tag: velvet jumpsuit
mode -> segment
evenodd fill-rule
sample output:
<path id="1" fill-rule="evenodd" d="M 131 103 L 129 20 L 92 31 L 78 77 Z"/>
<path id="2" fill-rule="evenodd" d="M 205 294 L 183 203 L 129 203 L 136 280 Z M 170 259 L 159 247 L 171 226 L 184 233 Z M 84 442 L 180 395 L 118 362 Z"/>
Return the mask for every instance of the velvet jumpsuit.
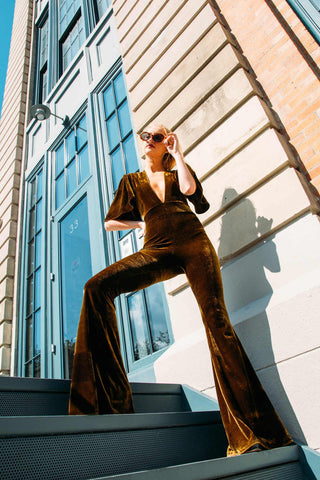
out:
<path id="1" fill-rule="evenodd" d="M 189 207 L 187 199 L 193 203 L 196 213 L 203 213 L 210 207 L 203 194 L 202 187 L 193 170 L 189 167 L 196 182 L 196 192 L 187 197 L 180 192 L 177 171 L 164 172 L 165 194 L 163 203 L 153 190 L 145 171 L 124 175 L 105 220 L 144 220 L 146 227 L 144 246 L 141 250 L 111 265 L 90 279 L 85 285 L 74 359 L 69 410 L 69 414 L 91 414 L 130 413 L 134 412 L 131 392 L 120 351 L 120 344 L 115 311 L 114 300 L 120 293 L 136 291 L 184 272 L 198 303 L 205 328 L 211 356 L 216 389 L 222 418 L 229 443 L 228 456 L 243 453 L 257 442 L 267 449 L 290 444 L 292 441 L 264 391 L 231 324 L 225 307 L 220 268 L 216 253 L 199 220 Z"/>

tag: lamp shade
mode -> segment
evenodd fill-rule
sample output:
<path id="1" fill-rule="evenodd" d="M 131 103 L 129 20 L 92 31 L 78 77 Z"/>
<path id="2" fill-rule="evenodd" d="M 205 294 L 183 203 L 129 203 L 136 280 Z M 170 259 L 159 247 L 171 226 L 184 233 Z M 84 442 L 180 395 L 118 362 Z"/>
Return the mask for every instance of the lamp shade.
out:
<path id="1" fill-rule="evenodd" d="M 49 107 L 43 104 L 39 104 L 37 105 L 33 105 L 30 110 L 30 113 L 32 118 L 36 118 L 38 121 L 42 121 L 48 118 L 50 118 L 49 117 L 51 113 Z"/>

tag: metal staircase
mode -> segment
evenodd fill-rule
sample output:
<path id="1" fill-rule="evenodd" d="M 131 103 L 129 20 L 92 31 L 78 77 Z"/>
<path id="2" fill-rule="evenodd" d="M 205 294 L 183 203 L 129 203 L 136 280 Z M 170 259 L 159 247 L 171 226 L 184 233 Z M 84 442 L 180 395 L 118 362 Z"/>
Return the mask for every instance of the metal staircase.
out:
<path id="1" fill-rule="evenodd" d="M 186 386 L 167 384 L 132 384 L 136 414 L 127 415 L 67 416 L 69 381 L 4 377 L 0 381 L 0 480 L 39 480 L 138 479 L 166 480 L 239 479 L 313 480 L 317 477 L 304 459 L 301 448 L 293 446 L 229 458 L 225 457 L 227 443 L 217 404 L 208 397 Z"/>

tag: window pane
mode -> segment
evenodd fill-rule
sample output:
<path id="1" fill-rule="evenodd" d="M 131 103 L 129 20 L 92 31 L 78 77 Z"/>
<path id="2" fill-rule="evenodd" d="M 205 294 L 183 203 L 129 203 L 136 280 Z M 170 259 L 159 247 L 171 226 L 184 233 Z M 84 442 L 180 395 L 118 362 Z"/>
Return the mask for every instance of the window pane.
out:
<path id="1" fill-rule="evenodd" d="M 114 150 L 113 149 L 120 141 L 118 125 L 116 115 L 114 114 L 107 122 L 107 130 L 108 134 L 109 146 L 110 150 Z"/>
<path id="2" fill-rule="evenodd" d="M 80 153 L 78 157 L 79 161 L 79 184 L 83 181 L 89 176 L 90 172 L 89 167 L 88 148 L 87 145 Z"/>
<path id="3" fill-rule="evenodd" d="M 42 200 L 41 200 L 37 203 L 36 210 L 36 232 L 37 232 L 41 229 L 42 225 Z"/>
<path id="4" fill-rule="evenodd" d="M 131 129 L 131 123 L 129 111 L 128 107 L 128 103 L 127 101 L 118 109 L 119 121 L 120 125 L 121 135 L 122 138 L 126 136 L 129 132 Z"/>
<path id="5" fill-rule="evenodd" d="M 155 284 L 145 290 L 145 294 L 146 296 L 148 309 L 150 330 L 151 330 L 153 351 L 157 351 L 165 347 L 169 344 L 169 335 L 167 325 L 165 318 L 164 306 L 163 299 L 162 290 L 162 286 L 158 284 Z"/>
<path id="6" fill-rule="evenodd" d="M 64 167 L 64 144 L 62 144 L 56 152 L 56 177 L 60 174 Z"/>
<path id="7" fill-rule="evenodd" d="M 114 189 L 115 191 L 118 187 L 120 181 L 125 172 L 124 171 L 122 160 L 122 157 L 121 152 L 119 147 L 111 156 L 112 169 L 113 177 L 113 183 Z"/>
<path id="8" fill-rule="evenodd" d="M 71 367 L 81 306 L 81 299 L 83 295 L 83 288 L 85 283 L 92 275 L 90 244 L 87 202 L 86 197 L 61 221 L 61 235 L 60 239 L 61 251 L 62 304 L 63 318 L 63 330 L 65 350 L 66 357 L 69 359 L 69 368 L 66 364 L 66 376 L 68 379 L 71 372 Z"/>
<path id="9" fill-rule="evenodd" d="M 80 0 L 59 0 L 59 31 L 60 35 L 62 34 L 73 18 L 80 6 Z"/>
<path id="10" fill-rule="evenodd" d="M 66 197 L 65 192 L 65 176 L 63 172 L 62 174 L 56 181 L 56 208 L 60 208 L 58 207 L 64 202 Z"/>
<path id="11" fill-rule="evenodd" d="M 67 171 L 67 196 L 68 196 L 76 189 L 77 185 L 77 179 L 76 164 L 76 160 L 73 160 L 71 164 L 68 166 Z"/>
<path id="12" fill-rule="evenodd" d="M 134 359 L 137 360 L 143 358 L 151 353 L 151 347 L 148 334 L 148 330 L 146 318 L 144 309 L 142 292 L 137 292 L 137 293 L 128 297 L 128 302 L 130 321 L 131 327 L 132 339 L 134 354 Z"/>
<path id="13" fill-rule="evenodd" d="M 114 81 L 115 92 L 117 105 L 119 105 L 121 102 L 126 96 L 126 90 L 122 73 L 120 73 L 116 78 Z"/>
<path id="14" fill-rule="evenodd" d="M 36 202 L 36 179 L 35 179 L 31 182 L 30 195 L 30 209 Z"/>
<path id="15" fill-rule="evenodd" d="M 25 344 L 25 356 L 26 360 L 32 359 L 33 357 L 33 319 L 31 315 L 26 321 L 26 325 Z"/>
<path id="16" fill-rule="evenodd" d="M 42 196 L 42 191 L 43 187 L 42 183 L 43 177 L 43 171 L 42 171 L 40 172 L 39 172 L 37 180 L 37 200 L 39 200 Z"/>
<path id="17" fill-rule="evenodd" d="M 37 269 L 41 264 L 41 232 L 40 232 L 36 235 L 35 240 L 35 261 L 35 269 Z"/>
<path id="18" fill-rule="evenodd" d="M 39 57 L 40 68 L 44 65 L 47 60 L 48 56 L 48 20 L 46 20 L 42 27 L 40 29 L 40 59 Z"/>
<path id="19" fill-rule="evenodd" d="M 33 272 L 34 268 L 34 239 L 32 239 L 28 247 L 28 262 L 27 275 L 29 275 Z"/>
<path id="20" fill-rule="evenodd" d="M 69 163 L 75 156 L 76 148 L 76 144 L 75 133 L 73 130 L 68 136 L 66 139 L 66 163 Z"/>
<path id="21" fill-rule="evenodd" d="M 40 307 L 41 303 L 41 268 L 39 268 L 35 273 L 34 279 L 35 277 L 35 283 L 34 287 L 35 293 L 34 310 L 38 309 Z"/>
<path id="22" fill-rule="evenodd" d="M 33 295 L 34 291 L 33 276 L 31 276 L 27 281 L 27 304 L 26 308 L 27 314 L 28 315 L 32 313 L 34 309 L 33 308 Z"/>
<path id="23" fill-rule="evenodd" d="M 111 5 L 111 0 L 97 0 L 98 6 L 99 18 L 103 17 L 102 16 L 110 5 Z"/>
<path id="24" fill-rule="evenodd" d="M 40 336 L 41 330 L 41 309 L 40 309 L 35 312 L 34 319 L 34 349 L 35 355 L 39 355 L 41 348 L 41 340 Z"/>
<path id="25" fill-rule="evenodd" d="M 82 117 L 84 118 L 81 120 L 77 129 L 77 150 L 78 152 L 87 141 L 87 132 L 86 117 Z"/>
<path id="26" fill-rule="evenodd" d="M 81 16 L 70 32 L 67 37 L 62 44 L 62 60 L 63 72 L 67 68 L 70 63 L 81 47 L 85 39 L 85 33 L 84 29 L 83 20 Z"/>
<path id="27" fill-rule="evenodd" d="M 132 172 L 137 172 L 139 168 L 138 163 L 135 146 L 134 142 L 133 135 L 130 135 L 123 143 L 123 148 L 125 159 L 127 173 Z"/>
<path id="28" fill-rule="evenodd" d="M 25 366 L 25 376 L 28 377 L 33 377 L 33 362 L 28 362 Z"/>
<path id="29" fill-rule="evenodd" d="M 107 118 L 115 109 L 115 103 L 113 89 L 112 85 L 110 85 L 106 90 L 104 93 L 104 100 L 106 116 Z"/>
<path id="30" fill-rule="evenodd" d="M 35 233 L 35 213 L 36 211 L 34 206 L 31 211 L 29 213 L 29 239 L 33 238 Z"/>
<path id="31" fill-rule="evenodd" d="M 34 359 L 33 364 L 33 377 L 40 378 L 41 374 L 40 367 L 40 355 L 39 355 Z"/>

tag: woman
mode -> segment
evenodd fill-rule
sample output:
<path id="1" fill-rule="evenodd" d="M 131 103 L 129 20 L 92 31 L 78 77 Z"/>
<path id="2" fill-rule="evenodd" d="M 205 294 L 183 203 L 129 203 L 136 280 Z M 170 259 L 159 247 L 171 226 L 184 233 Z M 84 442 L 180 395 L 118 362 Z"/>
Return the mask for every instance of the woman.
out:
<path id="1" fill-rule="evenodd" d="M 92 413 L 97 414 L 133 412 L 132 395 L 121 356 L 114 302 L 114 298 L 122 293 L 137 290 L 184 272 L 199 305 L 206 332 L 211 355 L 216 388 L 222 417 L 229 443 L 228 456 L 290 444 L 292 441 L 265 393 L 230 323 L 224 301 L 220 269 L 216 253 L 200 222 L 188 205 L 188 200 L 194 204 L 196 213 L 203 213 L 209 208 L 196 175 L 185 163 L 177 136 L 161 125 L 154 125 L 140 135 L 144 147 L 145 171 L 124 175 L 105 220 L 106 231 L 139 228 L 145 230 L 145 240 L 142 250 L 115 263 L 96 275 L 86 283 L 75 352 L 69 410 L 71 414 Z M 175 162 L 177 169 L 171 171 Z"/>

